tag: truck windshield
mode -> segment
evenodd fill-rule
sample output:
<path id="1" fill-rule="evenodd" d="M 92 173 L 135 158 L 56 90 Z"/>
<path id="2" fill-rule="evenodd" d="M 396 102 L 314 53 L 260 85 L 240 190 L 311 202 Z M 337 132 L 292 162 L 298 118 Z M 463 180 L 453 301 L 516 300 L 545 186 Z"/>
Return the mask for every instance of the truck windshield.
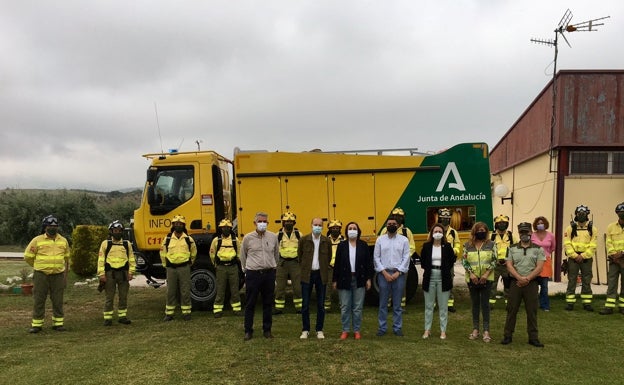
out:
<path id="1" fill-rule="evenodd" d="M 153 190 L 154 198 L 150 206 L 150 211 L 154 214 L 162 214 L 173 210 L 193 197 L 194 187 L 194 172 L 193 167 L 164 167 L 159 169 L 153 184 Z"/>

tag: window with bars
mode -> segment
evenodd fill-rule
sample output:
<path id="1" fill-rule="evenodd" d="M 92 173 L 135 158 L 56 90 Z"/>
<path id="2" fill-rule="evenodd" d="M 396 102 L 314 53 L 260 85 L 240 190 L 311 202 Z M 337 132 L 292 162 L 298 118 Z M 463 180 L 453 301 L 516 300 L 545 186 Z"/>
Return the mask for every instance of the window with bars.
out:
<path id="1" fill-rule="evenodd" d="M 572 151 L 570 154 L 570 165 L 569 169 L 571 175 L 576 174 L 592 174 L 601 175 L 624 174 L 624 151 Z"/>

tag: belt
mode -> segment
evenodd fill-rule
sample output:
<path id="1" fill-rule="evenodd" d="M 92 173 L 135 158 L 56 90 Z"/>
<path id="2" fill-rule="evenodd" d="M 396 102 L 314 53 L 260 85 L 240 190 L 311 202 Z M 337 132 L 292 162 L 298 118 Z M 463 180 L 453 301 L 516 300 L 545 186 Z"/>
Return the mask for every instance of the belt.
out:
<path id="1" fill-rule="evenodd" d="M 356 272 L 352 272 L 351 275 L 352 276 L 356 276 Z"/>
<path id="2" fill-rule="evenodd" d="M 273 268 L 267 268 L 267 269 L 249 270 L 247 271 L 250 272 L 255 272 L 260 274 L 264 274 L 269 273 L 275 271 L 275 269 Z"/>
<path id="3" fill-rule="evenodd" d="M 432 265 L 431 268 L 437 270 L 441 270 L 441 266 L 438 266 Z"/>
<path id="4" fill-rule="evenodd" d="M 287 258 L 280 256 L 280 259 L 283 260 L 288 261 L 292 261 L 297 260 L 297 257 L 291 257 Z"/>
<path id="5" fill-rule="evenodd" d="M 233 261 L 219 261 L 218 260 L 217 265 L 222 266 L 231 266 L 236 264 L 236 261 L 232 260 Z"/>
<path id="6" fill-rule="evenodd" d="M 183 267 L 189 265 L 190 265 L 190 261 L 187 261 L 179 264 L 175 264 L 168 261 L 167 262 L 167 267 L 176 268 Z"/>

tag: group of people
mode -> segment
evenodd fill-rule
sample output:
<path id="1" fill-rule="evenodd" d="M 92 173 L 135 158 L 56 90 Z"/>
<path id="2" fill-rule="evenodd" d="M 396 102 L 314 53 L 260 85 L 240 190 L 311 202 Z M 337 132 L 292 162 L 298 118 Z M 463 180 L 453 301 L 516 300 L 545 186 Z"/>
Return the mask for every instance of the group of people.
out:
<path id="1" fill-rule="evenodd" d="M 411 231 L 404 226 L 405 213 L 397 207 L 387 220 L 371 254 L 368 244 L 360 239 L 361 229 L 356 222 L 348 222 L 342 235 L 342 223 L 336 219 L 329 222 L 324 235 L 322 218 L 312 218 L 309 233 L 303 234 L 295 227 L 297 217 L 289 211 L 282 215 L 282 228 L 277 234 L 267 230 L 268 214 L 259 211 L 254 218 L 255 230 L 245 235 L 239 248 L 230 220 L 224 219 L 219 224 L 219 232 L 210 245 L 210 257 L 216 269 L 217 291 L 213 310 L 215 318 L 222 317 L 226 291 L 230 291 L 230 304 L 235 315 L 244 315 L 245 341 L 253 338 L 253 319 L 258 296 L 262 297 L 262 328 L 264 337 L 272 338 L 272 316 L 283 313 L 285 308 L 285 289 L 288 278 L 293 284 L 293 305 L 302 318 L 301 340 L 310 337 L 310 304 L 312 291 L 316 291 L 316 337 L 323 340 L 325 312 L 331 307 L 331 290 L 338 290 L 342 329 L 340 339 L 361 338 L 362 315 L 365 293 L 376 278 L 379 289 L 378 325 L 377 336 L 384 336 L 388 331 L 388 310 L 392 311 L 392 333 L 403 337 L 402 317 L 405 301 L 405 283 L 415 248 Z M 509 229 L 509 218 L 501 214 L 494 219 L 495 229 L 491 234 L 486 223 L 478 222 L 472 226 L 469 240 L 461 247 L 457 232 L 450 227 L 450 210 L 439 209 L 437 222 L 431 228 L 419 256 L 423 274 L 422 285 L 425 303 L 423 340 L 431 336 L 434 309 L 437 303 L 440 321 L 440 338 L 445 340 L 449 312 L 454 311 L 452 292 L 455 261 L 461 259 L 471 300 L 473 327 L 468 339 L 490 342 L 490 309 L 497 304 L 497 280 L 502 279 L 507 313 L 502 344 L 511 344 L 520 305 L 524 301 L 530 345 L 543 347 L 538 337 L 537 320 L 538 308 L 549 312 L 548 282 L 552 274 L 552 258 L 555 248 L 555 238 L 545 217 L 539 216 L 531 223 L 523 222 L 518 225 L 518 241 Z M 24 258 L 34 269 L 34 306 L 30 333 L 42 331 L 46 300 L 49 294 L 53 309 L 53 330 L 64 331 L 63 296 L 69 259 L 69 244 L 58 232 L 58 219 L 48 215 L 42 222 L 42 234 L 35 237 L 26 248 Z M 117 220 L 109 225 L 109 238 L 100 244 L 97 267 L 100 287 L 106 294 L 103 316 L 105 326 L 111 326 L 114 316 L 114 296 L 118 292 L 117 321 L 126 325 L 131 323 L 126 311 L 129 282 L 136 272 L 131 243 L 123 239 L 123 225 Z M 190 277 L 191 267 L 197 255 L 195 241 L 187 234 L 183 215 L 172 218 L 171 231 L 161 244 L 160 255 L 167 272 L 167 295 L 164 321 L 172 321 L 178 305 L 184 320 L 191 320 Z M 581 204 L 575 209 L 574 219 L 566 229 L 563 243 L 568 276 L 565 310 L 572 311 L 576 300 L 577 276 L 581 276 L 581 300 L 584 310 L 593 311 L 591 285 L 593 260 L 596 250 L 597 229 L 589 218 L 590 209 Z M 600 314 L 609 315 L 617 309 L 624 315 L 624 279 L 618 293 L 618 283 L 624 276 L 624 201 L 614 208 L 619 220 L 608 226 L 606 234 L 607 257 L 609 262 L 607 300 Z M 245 272 L 246 300 L 243 314 L 239 291 L 239 267 Z"/>

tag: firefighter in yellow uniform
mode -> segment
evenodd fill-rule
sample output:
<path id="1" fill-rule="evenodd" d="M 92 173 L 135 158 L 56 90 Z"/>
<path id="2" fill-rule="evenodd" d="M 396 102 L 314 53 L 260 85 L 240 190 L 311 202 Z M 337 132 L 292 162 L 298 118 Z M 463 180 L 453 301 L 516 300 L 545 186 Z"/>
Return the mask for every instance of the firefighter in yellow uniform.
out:
<path id="1" fill-rule="evenodd" d="M 399 226 L 396 233 L 404 236 L 408 238 L 410 254 L 410 257 L 413 257 L 416 249 L 413 234 L 409 228 L 405 226 L 405 213 L 403 209 L 399 207 L 392 210 L 391 215 L 397 222 Z M 407 285 L 405 285 L 404 290 L 401 301 L 401 307 L 405 313 L 406 301 L 406 291 Z M 388 233 L 385 227 L 381 230 L 380 235 Z M 391 306 L 390 301 L 389 302 L 389 306 Z"/>
<path id="2" fill-rule="evenodd" d="M 593 276 L 592 269 L 592 265 L 596 250 L 596 242 L 598 230 L 589 219 L 590 210 L 587 206 L 579 205 L 575 210 L 575 215 L 574 219 L 566 229 L 564 235 L 564 249 L 568 262 L 568 283 L 566 293 L 566 306 L 565 310 L 572 311 L 576 300 L 575 292 L 577 284 L 577 278 L 580 271 L 582 284 L 581 295 L 581 301 L 583 305 L 583 309 L 587 311 L 593 311 L 591 281 Z"/>
<path id="3" fill-rule="evenodd" d="M 172 220 L 172 226 L 171 231 L 163 241 L 160 250 L 161 260 L 167 271 L 167 298 L 164 321 L 167 322 L 173 320 L 175 310 L 179 303 L 181 310 L 183 320 L 188 321 L 191 319 L 191 298 L 190 294 L 191 282 L 191 266 L 194 262 L 197 255 L 197 248 L 194 240 L 187 234 L 185 225 L 186 221 L 184 216 L 176 215 Z"/>
<path id="4" fill-rule="evenodd" d="M 624 201 L 616 206 L 615 211 L 618 217 L 617 221 L 608 225 L 606 233 L 606 239 L 607 257 L 609 262 L 608 277 L 608 286 L 605 307 L 601 310 L 599 314 L 604 315 L 612 314 L 617 306 L 621 314 L 624 314 Z M 620 280 L 620 290 L 618 295 L 618 283 Z"/>
<path id="5" fill-rule="evenodd" d="M 332 254 L 329 266 L 329 277 L 333 277 L 333 269 L 335 261 L 336 252 L 338 244 L 345 239 L 341 232 L 342 224 L 340 220 L 334 219 L 328 223 L 328 237 L 330 241 L 332 248 Z M 326 295 L 324 305 L 325 311 L 331 311 L 332 282 L 328 282 L 326 286 Z"/>
<path id="6" fill-rule="evenodd" d="M 281 218 L 282 222 L 282 229 L 278 232 L 278 236 L 280 259 L 277 267 L 276 278 L 275 308 L 272 314 L 283 314 L 285 307 L 285 295 L 287 283 L 289 276 L 292 284 L 293 296 L 293 303 L 297 313 L 300 314 L 302 307 L 301 284 L 301 270 L 300 263 L 297 256 L 298 243 L 301 236 L 300 231 L 293 226 L 296 224 L 296 215 L 288 211 L 283 214 Z"/>
<path id="7" fill-rule="evenodd" d="M 463 257 L 462 252 L 462 247 L 458 232 L 450 226 L 452 216 L 451 211 L 447 208 L 442 208 L 438 210 L 438 221 L 444 228 L 444 232 L 446 240 L 452 245 L 455 254 L 458 261 Z M 448 304 L 448 312 L 456 312 L 454 305 L 454 296 L 451 288 L 449 295 Z M 454 269 L 451 269 L 452 280 L 454 278 Z"/>
<path id="8" fill-rule="evenodd" d="M 104 326 L 111 326 L 114 313 L 114 299 L 116 290 L 118 289 L 118 322 L 126 325 L 131 324 L 131 320 L 127 316 L 127 299 L 130 285 L 128 281 L 132 280 L 135 273 L 136 263 L 133 254 L 132 244 L 128 241 L 122 239 L 124 227 L 122 223 L 118 221 L 114 221 L 108 226 L 110 239 L 102 241 L 98 254 L 97 271 L 101 287 L 102 285 L 106 295 L 103 314 L 104 322 Z"/>
<path id="9" fill-rule="evenodd" d="M 53 309 L 52 328 L 57 331 L 65 331 L 64 322 L 63 301 L 64 289 L 66 285 L 66 276 L 69 269 L 68 265 L 70 254 L 70 248 L 66 239 L 58 233 L 58 219 L 50 215 L 44 218 L 42 222 L 42 234 L 33 238 L 25 250 L 24 257 L 25 262 L 34 267 L 33 278 L 33 295 L 34 305 L 30 333 L 37 333 L 41 331 L 44 323 L 45 313 L 45 303 L 49 294 Z"/>
<path id="10" fill-rule="evenodd" d="M 239 267 L 238 254 L 239 250 L 236 237 L 231 231 L 233 226 L 229 219 L 224 219 L 219 222 L 220 235 L 214 238 L 210 247 L 209 254 L 216 271 L 216 282 L 217 290 L 213 310 L 214 318 L 220 318 L 223 313 L 226 291 L 229 284 L 230 294 L 230 302 L 234 315 L 241 316 L 241 304 L 239 290 Z"/>
<path id="11" fill-rule="evenodd" d="M 494 273 L 494 280 L 492 284 L 489 302 L 490 306 L 490 310 L 492 310 L 497 301 L 497 286 L 499 281 L 502 277 L 503 285 L 503 290 L 504 302 L 507 303 L 511 281 L 511 278 L 507 270 L 506 261 L 507 250 L 509 246 L 516 243 L 513 238 L 512 232 L 508 230 L 509 222 L 509 217 L 502 214 L 494 218 L 495 231 L 491 234 L 491 240 L 496 243 L 497 249 L 497 264 Z"/>

